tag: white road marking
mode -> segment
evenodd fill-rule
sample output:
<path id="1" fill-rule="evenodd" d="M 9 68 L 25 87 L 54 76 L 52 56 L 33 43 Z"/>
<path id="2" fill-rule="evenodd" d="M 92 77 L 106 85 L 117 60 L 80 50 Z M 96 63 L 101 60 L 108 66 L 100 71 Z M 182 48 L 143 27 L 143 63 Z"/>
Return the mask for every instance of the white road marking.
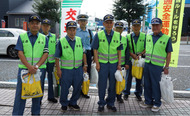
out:
<path id="1" fill-rule="evenodd" d="M 19 62 L 19 60 L 14 60 L 4 59 L 0 59 L 0 62 Z"/>
<path id="2" fill-rule="evenodd" d="M 190 66 L 184 65 L 178 65 L 177 68 L 189 68 Z"/>

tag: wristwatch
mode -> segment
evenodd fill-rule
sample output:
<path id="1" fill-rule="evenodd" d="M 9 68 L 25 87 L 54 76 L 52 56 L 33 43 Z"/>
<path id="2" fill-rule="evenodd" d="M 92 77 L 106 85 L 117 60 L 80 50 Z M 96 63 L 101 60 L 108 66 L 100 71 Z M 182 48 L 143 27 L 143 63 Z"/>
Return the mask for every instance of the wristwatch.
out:
<path id="1" fill-rule="evenodd" d="M 88 65 L 83 65 L 86 67 L 88 67 Z"/>
<path id="2" fill-rule="evenodd" d="M 169 67 L 164 67 L 164 69 L 169 69 Z"/>
<path id="3" fill-rule="evenodd" d="M 34 66 L 37 68 L 39 68 L 39 66 L 37 65 Z"/>

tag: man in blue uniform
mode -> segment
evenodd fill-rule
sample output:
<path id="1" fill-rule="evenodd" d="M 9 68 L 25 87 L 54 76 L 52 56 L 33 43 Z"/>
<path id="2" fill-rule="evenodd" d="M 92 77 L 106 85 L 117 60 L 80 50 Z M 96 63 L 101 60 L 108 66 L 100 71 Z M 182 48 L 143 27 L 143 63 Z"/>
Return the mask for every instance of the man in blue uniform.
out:
<path id="1" fill-rule="evenodd" d="M 123 45 L 123 50 L 121 50 L 121 62 L 123 68 L 124 66 L 126 70 L 129 69 L 129 56 L 130 58 L 129 49 L 128 42 L 127 38 L 121 35 L 124 29 L 124 24 L 121 22 L 116 22 L 115 25 L 115 31 L 120 33 L 121 37 L 121 42 Z M 122 97 L 122 92 L 121 94 L 117 94 L 116 97 L 117 97 L 117 101 L 120 103 L 124 103 Z"/>
<path id="2" fill-rule="evenodd" d="M 163 70 L 165 75 L 169 73 L 169 65 L 171 57 L 171 52 L 173 51 L 172 46 L 171 38 L 161 32 L 162 26 L 162 20 L 158 18 L 155 18 L 151 20 L 153 34 L 149 35 L 147 35 L 145 46 L 146 48 L 146 54 L 144 72 L 144 90 L 145 102 L 139 105 L 144 108 L 151 108 L 151 111 L 155 112 L 159 111 L 159 109 L 161 105 L 161 97 L 160 86 L 159 82 L 161 81 L 161 74 Z"/>
<path id="3" fill-rule="evenodd" d="M 19 64 L 19 69 L 18 73 L 17 86 L 16 91 L 14 104 L 13 111 L 12 115 L 23 115 L 25 107 L 26 100 L 21 99 L 22 84 L 21 77 L 21 71 L 27 69 L 31 74 L 35 74 L 38 68 L 39 68 L 42 73 L 41 77 L 41 81 L 45 74 L 45 70 L 46 66 L 45 63 L 44 63 L 48 56 L 48 43 L 47 39 L 43 34 L 39 33 L 40 28 L 41 24 L 40 21 L 40 17 L 36 15 L 31 15 L 29 18 L 29 25 L 28 23 L 29 30 L 26 34 L 25 32 L 24 35 L 27 34 L 28 37 L 24 38 L 23 34 L 21 34 L 18 39 L 15 49 L 18 50 L 18 55 L 21 61 Z M 27 49 L 31 49 L 35 48 L 39 46 L 39 43 L 44 44 L 44 48 L 43 51 L 40 52 L 41 55 L 42 53 L 41 59 L 33 57 L 35 55 L 32 55 L 32 57 L 33 58 L 28 58 L 27 55 L 29 54 Z M 32 103 L 31 114 L 34 115 L 40 115 L 40 99 L 42 98 L 34 98 L 32 99 Z M 34 51 L 30 54 L 33 54 L 40 51 Z M 20 39 L 28 39 L 30 40 L 23 41 Z M 28 42 L 31 47 L 31 48 L 25 45 L 27 44 L 28 46 Z M 38 40 L 42 39 L 41 40 L 41 41 Z M 38 63 L 35 63 L 36 62 Z"/>
<path id="4" fill-rule="evenodd" d="M 87 71 L 89 75 L 90 78 L 91 76 L 90 71 L 91 67 L 92 57 L 91 44 L 93 36 L 93 34 L 91 30 L 89 28 L 88 30 L 86 26 L 88 22 L 88 17 L 89 19 L 88 15 L 84 14 L 81 14 L 77 16 L 77 21 L 80 27 L 78 28 L 77 29 L 76 36 L 79 36 L 82 40 L 82 42 L 86 51 L 87 60 L 88 68 L 87 66 Z M 90 96 L 83 94 L 82 90 L 81 93 L 81 95 L 85 98 L 90 98 Z"/>
<path id="5" fill-rule="evenodd" d="M 115 75 L 114 75 L 117 69 L 120 70 L 121 70 L 121 51 L 123 48 L 120 39 L 121 38 L 119 33 L 112 30 L 114 24 L 113 19 L 114 21 L 114 17 L 111 15 L 109 14 L 105 16 L 104 15 L 103 22 L 104 20 L 103 24 L 105 28 L 106 29 L 101 31 L 96 34 L 92 43 L 92 47 L 94 51 L 94 59 L 96 63 L 96 68 L 98 72 L 99 76 L 98 83 L 98 91 L 99 97 L 98 106 L 99 104 L 98 111 L 100 112 L 104 111 L 104 107 L 107 103 L 107 108 L 113 111 L 114 112 L 118 111 L 117 110 L 114 104 L 115 103 L 116 91 L 115 89 L 116 83 Z M 105 96 L 107 84 L 107 80 L 109 79 L 109 86 L 107 99 L 105 101 Z"/>
<path id="6" fill-rule="evenodd" d="M 132 61 L 131 63 L 132 57 L 135 61 L 137 59 L 145 53 L 144 42 L 146 37 L 145 33 L 140 32 L 141 27 L 141 23 L 140 20 L 136 19 L 132 22 L 132 26 L 133 32 L 132 34 L 128 34 L 127 37 L 129 44 L 130 55 L 129 70 L 127 72 L 126 83 L 126 87 L 124 91 L 124 100 L 127 100 L 129 95 L 130 95 L 130 91 L 132 83 Z M 138 101 L 142 101 L 141 94 L 142 96 L 142 79 L 136 79 L 136 87 L 135 91 L 134 95 L 135 94 Z"/>
<path id="7" fill-rule="evenodd" d="M 55 103 L 57 103 L 57 98 L 56 100 L 54 96 L 53 85 L 53 75 L 52 75 L 55 62 L 54 53 L 55 55 L 56 45 L 56 35 L 52 33 L 49 32 L 51 28 L 51 21 L 48 19 L 43 19 L 42 22 L 42 27 L 41 25 L 42 31 L 42 32 L 48 39 L 48 46 L 49 52 L 47 60 L 46 69 L 47 74 L 48 72 L 48 78 L 47 76 L 48 80 L 48 101 Z"/>
<path id="8" fill-rule="evenodd" d="M 55 56 L 56 57 L 56 61 L 57 75 L 58 75 L 60 79 L 61 91 L 60 102 L 62 106 L 61 109 L 64 111 L 66 111 L 68 106 L 72 109 L 76 110 L 80 110 L 80 108 L 77 104 L 77 100 L 79 99 L 81 90 L 81 86 L 83 81 L 83 69 L 84 71 L 85 73 L 87 70 L 87 66 L 85 50 L 83 47 L 82 42 L 80 37 L 75 36 L 76 34 L 77 25 L 76 22 L 72 21 L 68 21 L 70 22 L 67 22 L 66 27 L 67 35 L 63 38 L 61 38 L 57 45 Z M 72 84 L 73 90 L 72 96 L 69 101 L 68 99 L 69 89 Z M 59 67 L 59 60 L 61 60 L 61 64 Z M 82 63 L 84 64 L 83 68 L 82 67 Z"/>

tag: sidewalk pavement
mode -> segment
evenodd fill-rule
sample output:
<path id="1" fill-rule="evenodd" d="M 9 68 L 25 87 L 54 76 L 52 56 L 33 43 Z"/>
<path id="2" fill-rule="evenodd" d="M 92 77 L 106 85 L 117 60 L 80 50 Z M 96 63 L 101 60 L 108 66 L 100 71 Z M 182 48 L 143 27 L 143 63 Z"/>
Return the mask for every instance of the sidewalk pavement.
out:
<path id="1" fill-rule="evenodd" d="M 154 113 L 148 108 L 146 109 L 140 108 L 139 103 L 136 99 L 134 95 L 130 95 L 128 101 L 123 101 L 125 102 L 121 104 L 116 101 L 114 106 L 116 106 L 118 111 L 117 112 L 113 112 L 109 110 L 105 107 L 105 108 L 104 112 L 100 113 L 97 110 L 98 106 L 97 101 L 98 103 L 98 97 L 97 92 L 90 91 L 89 96 L 90 94 L 90 99 L 81 98 L 77 101 L 81 109 L 80 111 L 75 111 L 68 109 L 68 111 L 64 112 L 63 113 L 60 109 L 61 107 L 60 103 L 56 103 L 54 104 L 50 102 L 47 101 L 47 90 L 45 90 L 41 108 L 41 115 L 184 115 L 189 116 L 190 114 L 190 99 L 186 98 L 175 98 L 175 102 L 171 104 L 166 104 L 164 101 L 159 112 L 155 113 Z M 11 115 L 13 107 L 15 94 L 15 88 L 0 88 L 0 115 Z M 26 107 L 24 113 L 24 115 L 31 115 L 31 99 L 28 99 L 26 103 Z M 69 94 L 70 98 L 71 94 Z"/>

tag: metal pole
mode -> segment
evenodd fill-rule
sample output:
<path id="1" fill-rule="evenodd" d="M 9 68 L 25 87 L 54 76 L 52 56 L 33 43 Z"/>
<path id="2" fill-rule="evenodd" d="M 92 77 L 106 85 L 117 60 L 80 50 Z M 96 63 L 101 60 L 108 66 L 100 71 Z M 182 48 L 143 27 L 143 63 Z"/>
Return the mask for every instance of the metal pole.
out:
<path id="1" fill-rule="evenodd" d="M 156 0 L 156 17 L 157 19 L 158 11 L 157 10 L 158 0 Z"/>

